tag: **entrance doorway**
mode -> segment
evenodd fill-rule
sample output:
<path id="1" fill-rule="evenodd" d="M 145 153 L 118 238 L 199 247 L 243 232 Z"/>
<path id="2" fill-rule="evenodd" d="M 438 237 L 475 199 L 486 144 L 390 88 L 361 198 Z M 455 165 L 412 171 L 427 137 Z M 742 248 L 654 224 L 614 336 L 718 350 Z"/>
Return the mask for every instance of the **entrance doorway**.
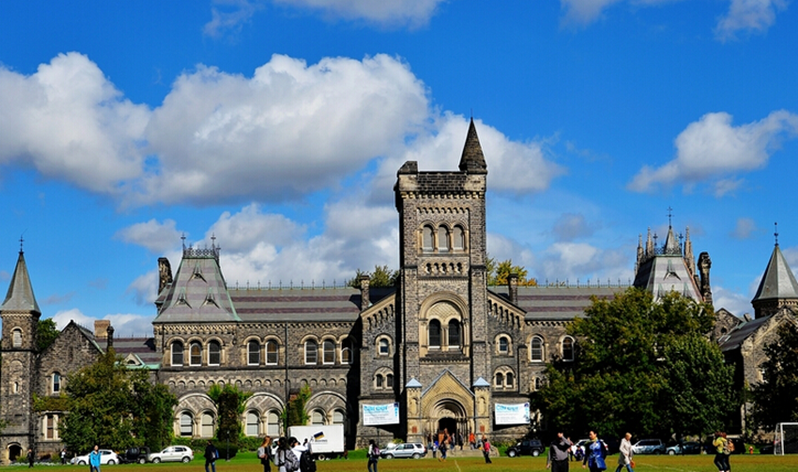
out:
<path id="1" fill-rule="evenodd" d="M 11 444 L 13 445 L 9 445 L 8 449 L 9 455 L 9 462 L 13 462 L 19 458 L 21 454 L 22 450 L 20 445 L 16 444 Z"/>
<path id="2" fill-rule="evenodd" d="M 438 423 L 439 434 L 445 431 L 448 433 L 451 439 L 451 443 L 454 443 L 454 440 L 457 436 L 457 420 L 454 418 L 441 418 Z"/>

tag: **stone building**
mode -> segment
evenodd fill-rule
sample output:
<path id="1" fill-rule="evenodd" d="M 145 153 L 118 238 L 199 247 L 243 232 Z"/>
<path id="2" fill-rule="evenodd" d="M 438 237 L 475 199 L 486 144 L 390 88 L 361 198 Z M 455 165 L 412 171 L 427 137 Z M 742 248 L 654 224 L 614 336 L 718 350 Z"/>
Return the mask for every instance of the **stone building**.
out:
<path id="1" fill-rule="evenodd" d="M 98 321 L 94 333 L 71 322 L 52 346 L 39 353 L 35 346 L 35 328 L 40 316 L 22 251 L 5 301 L 0 309 L 3 325 L 0 417 L 9 424 L 0 437 L 4 463 L 32 445 L 39 456 L 59 450 L 58 423 L 62 411 L 33 411 L 31 395 L 58 396 L 68 373 L 91 362 L 112 345 L 130 368 L 148 368 L 154 380 L 168 386 L 178 399 L 174 420 L 175 436 L 213 437 L 217 410 L 206 393 L 211 385 L 233 384 L 251 393 L 241 418 L 245 435 L 281 435 L 279 416 L 289 398 L 307 384 L 313 393 L 307 406 L 312 424 L 344 424 L 348 447 L 361 446 L 372 438 L 420 441 L 440 429 L 467 437 L 470 432 L 490 434 L 493 440 L 515 438 L 527 432 L 530 425 L 497 422 L 496 405 L 523 405 L 544 382 L 543 371 L 548 361 L 575 361 L 577 341 L 565 334 L 565 323 L 584 312 L 592 296 L 610 297 L 627 287 L 609 283 L 520 285 L 513 275 L 506 286 L 487 286 L 486 201 L 488 167 L 472 120 L 457 171 L 423 172 L 410 160 L 398 170 L 394 191 L 399 220 L 399 281 L 394 288 L 371 288 L 367 277 L 361 278 L 359 288 L 314 286 L 287 287 L 231 286 L 225 281 L 215 240 L 209 249 L 184 247 L 179 267 L 173 273 L 167 259 L 158 259 L 160 279 L 152 339 L 115 339 L 112 327 Z M 635 284 L 658 294 L 674 289 L 697 300 L 711 300 L 708 255 L 702 254 L 697 271 L 689 237 L 682 244 L 670 228 L 664 245 L 659 248 L 649 232 L 645 247 L 638 247 Z M 380 426 L 365 424 L 362 407 L 398 403 L 400 423 Z"/>

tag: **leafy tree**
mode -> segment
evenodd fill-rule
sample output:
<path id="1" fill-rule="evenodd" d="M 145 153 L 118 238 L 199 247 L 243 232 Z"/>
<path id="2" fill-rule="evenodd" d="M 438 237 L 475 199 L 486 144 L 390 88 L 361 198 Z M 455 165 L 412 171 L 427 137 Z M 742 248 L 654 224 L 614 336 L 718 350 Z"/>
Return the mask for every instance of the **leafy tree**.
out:
<path id="1" fill-rule="evenodd" d="M 487 270 L 488 284 L 490 286 L 507 285 L 508 276 L 515 273 L 518 277 L 518 285 L 525 286 L 537 286 L 537 280 L 533 278 L 527 280 L 528 271 L 522 266 L 513 265 L 512 260 L 510 259 L 497 263 L 494 258 L 488 257 L 486 265 Z"/>
<path id="2" fill-rule="evenodd" d="M 675 293 L 668 294 L 656 302 L 649 291 L 631 288 L 610 300 L 594 298 L 584 317 L 575 319 L 567 325 L 567 333 L 579 339 L 580 350 L 577 362 L 556 362 L 546 367 L 548 384 L 532 395 L 533 404 L 561 428 L 577 432 L 595 429 L 605 436 L 619 435 L 626 432 L 666 436 L 675 433 L 707 433 L 721 426 L 736 399 L 732 393 L 732 368 L 724 365 L 719 348 L 702 336 L 712 325 L 715 317 L 711 308 Z"/>
<path id="3" fill-rule="evenodd" d="M 150 384 L 145 371 L 129 371 L 116 356 L 113 349 L 109 349 L 93 364 L 85 367 L 68 376 L 65 389 L 69 414 L 64 417 L 60 436 L 72 451 L 85 452 L 96 444 L 115 449 L 124 449 L 133 445 L 151 445 L 158 449 L 168 440 L 163 431 L 171 431 L 172 409 L 177 403 L 176 398 L 163 387 Z"/>
<path id="4" fill-rule="evenodd" d="M 288 426 L 305 425 L 309 422 L 309 415 L 306 409 L 306 406 L 311 396 L 312 392 L 309 386 L 305 384 L 294 398 L 289 401 L 288 408 Z M 284 410 L 281 416 L 284 422 L 285 420 L 285 411 Z"/>
<path id="5" fill-rule="evenodd" d="M 216 405 L 218 417 L 217 439 L 237 444 L 242 433 L 240 421 L 240 417 L 243 413 L 245 409 L 247 400 L 252 396 L 252 392 L 247 392 L 240 390 L 232 384 L 227 384 L 222 387 L 217 384 L 213 384 L 207 393 Z"/>
<path id="6" fill-rule="evenodd" d="M 60 333 L 57 328 L 55 321 L 51 318 L 47 318 L 39 321 L 37 325 L 37 347 L 39 352 L 41 352 L 51 345 L 59 335 Z"/>
<path id="7" fill-rule="evenodd" d="M 369 274 L 357 268 L 356 276 L 347 282 L 347 286 L 358 288 L 360 287 L 360 283 L 359 279 L 364 275 L 369 275 L 369 287 L 392 287 L 396 285 L 399 277 L 399 270 L 392 270 L 386 265 L 383 266 L 375 265 L 374 271 L 370 274 Z"/>
<path id="8" fill-rule="evenodd" d="M 762 366 L 764 370 L 763 381 L 752 387 L 752 394 L 754 401 L 753 419 L 760 428 L 772 430 L 778 422 L 798 422 L 798 326 L 792 323 L 786 323 L 778 328 L 778 338 L 763 348 L 767 359 Z"/>

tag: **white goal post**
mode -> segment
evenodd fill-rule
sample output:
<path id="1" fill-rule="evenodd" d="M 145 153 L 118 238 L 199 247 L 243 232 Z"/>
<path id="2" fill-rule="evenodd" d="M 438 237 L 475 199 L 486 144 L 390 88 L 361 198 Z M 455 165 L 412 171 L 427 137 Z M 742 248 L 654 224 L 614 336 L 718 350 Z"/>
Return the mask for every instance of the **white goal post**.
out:
<path id="1" fill-rule="evenodd" d="M 774 441 L 774 454 L 781 455 L 792 453 L 798 453 L 798 422 L 787 422 L 785 423 L 778 423 L 776 426 Z"/>

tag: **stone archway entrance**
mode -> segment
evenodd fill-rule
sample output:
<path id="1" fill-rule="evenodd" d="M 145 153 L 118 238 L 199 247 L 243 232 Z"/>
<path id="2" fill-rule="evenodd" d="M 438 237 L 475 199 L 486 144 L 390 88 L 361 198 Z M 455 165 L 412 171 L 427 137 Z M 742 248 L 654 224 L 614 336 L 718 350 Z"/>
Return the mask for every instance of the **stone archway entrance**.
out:
<path id="1" fill-rule="evenodd" d="M 430 430 L 433 434 L 435 439 L 441 439 L 447 433 L 450 437 L 451 444 L 455 444 L 459 434 L 464 436 L 470 429 L 470 419 L 463 405 L 454 399 L 449 398 L 439 401 L 432 409 L 429 420 L 430 424 Z"/>
<path id="2" fill-rule="evenodd" d="M 9 462 L 12 462 L 16 460 L 21 456 L 22 450 L 21 446 L 18 444 L 12 444 L 8 446 L 8 458 Z"/>

